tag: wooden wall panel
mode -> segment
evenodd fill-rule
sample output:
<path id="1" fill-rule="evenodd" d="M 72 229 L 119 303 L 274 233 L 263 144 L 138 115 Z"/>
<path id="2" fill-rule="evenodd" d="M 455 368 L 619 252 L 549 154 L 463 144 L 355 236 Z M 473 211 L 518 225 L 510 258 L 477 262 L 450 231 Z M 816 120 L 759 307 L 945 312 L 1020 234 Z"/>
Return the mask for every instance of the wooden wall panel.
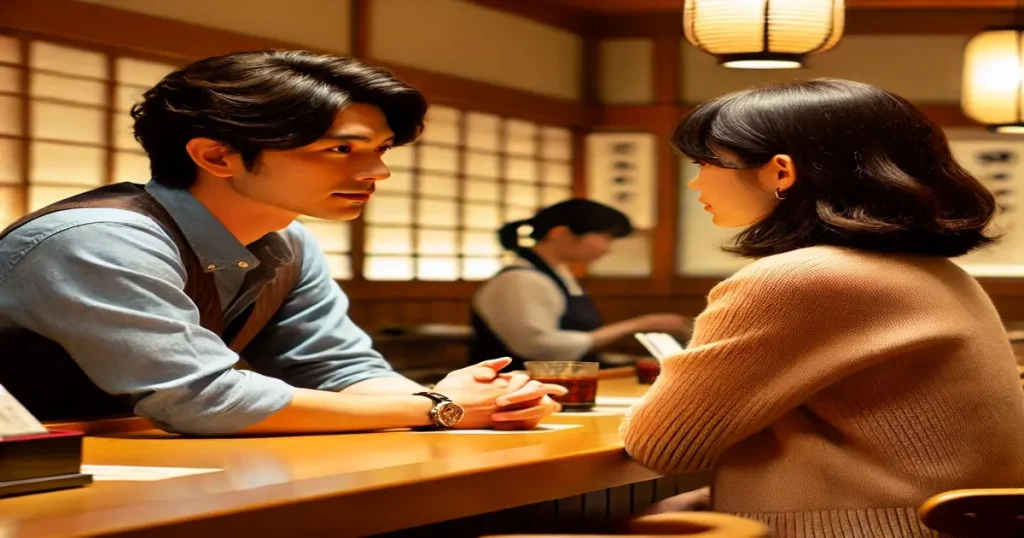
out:
<path id="1" fill-rule="evenodd" d="M 469 319 L 469 299 L 443 299 L 353 299 L 350 309 L 350 315 L 360 326 L 371 327 L 379 327 L 431 323 L 454 324 L 467 324 Z"/>

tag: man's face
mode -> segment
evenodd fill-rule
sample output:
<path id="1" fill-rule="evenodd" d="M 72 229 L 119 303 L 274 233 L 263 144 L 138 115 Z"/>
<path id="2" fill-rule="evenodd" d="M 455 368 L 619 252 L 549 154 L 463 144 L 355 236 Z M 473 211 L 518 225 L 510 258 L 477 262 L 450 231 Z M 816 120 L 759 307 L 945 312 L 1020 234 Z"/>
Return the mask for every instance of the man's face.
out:
<path id="1" fill-rule="evenodd" d="M 306 146 L 289 150 L 265 151 L 260 155 L 251 172 L 244 171 L 234 174 L 229 180 L 233 189 L 241 195 L 288 212 L 325 219 L 338 220 L 352 220 L 359 216 L 375 188 L 375 182 L 389 178 L 390 172 L 382 160 L 383 154 L 390 148 L 394 136 L 382 111 L 374 105 L 352 103 L 338 113 L 332 126 L 322 138 Z"/>

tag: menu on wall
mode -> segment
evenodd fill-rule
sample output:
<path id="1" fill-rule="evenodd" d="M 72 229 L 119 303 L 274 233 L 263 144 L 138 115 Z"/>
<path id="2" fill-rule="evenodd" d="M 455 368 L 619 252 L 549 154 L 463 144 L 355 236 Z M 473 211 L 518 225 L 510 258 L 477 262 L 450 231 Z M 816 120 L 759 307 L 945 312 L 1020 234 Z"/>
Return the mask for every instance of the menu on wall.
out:
<path id="1" fill-rule="evenodd" d="M 656 222 L 655 194 L 657 185 L 656 172 L 655 136 L 650 133 L 623 132 L 604 132 L 587 135 L 587 198 L 613 207 L 627 215 L 638 230 L 652 229 Z"/>
<path id="2" fill-rule="evenodd" d="M 635 229 L 634 234 L 614 242 L 609 253 L 589 266 L 588 273 L 593 276 L 628 277 L 648 277 L 652 271 L 651 235 L 657 219 L 656 208 L 657 179 L 656 168 L 655 135 L 648 133 L 626 132 L 604 132 L 587 135 L 587 198 L 615 208 L 629 217 Z"/>
<path id="3" fill-rule="evenodd" d="M 992 192 L 996 200 L 996 214 L 989 232 L 1002 236 L 999 242 L 984 249 L 971 253 L 955 260 L 970 272 L 979 276 L 1024 276 L 1024 222 L 1022 218 L 1022 192 L 1024 188 L 1024 138 L 1020 137 L 993 134 L 976 130 L 950 130 L 949 134 L 951 150 L 957 161 Z"/>

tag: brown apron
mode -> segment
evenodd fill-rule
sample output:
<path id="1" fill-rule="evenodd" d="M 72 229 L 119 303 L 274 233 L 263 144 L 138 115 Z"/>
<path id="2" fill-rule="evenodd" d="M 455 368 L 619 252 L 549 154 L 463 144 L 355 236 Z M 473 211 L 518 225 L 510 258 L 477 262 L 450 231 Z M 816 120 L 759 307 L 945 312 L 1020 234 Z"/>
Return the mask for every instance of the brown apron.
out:
<path id="1" fill-rule="evenodd" d="M 201 326 L 221 337 L 232 350 L 240 354 L 278 310 L 298 281 L 301 252 L 292 245 L 293 258 L 275 270 L 276 274 L 265 284 L 253 305 L 226 327 L 213 273 L 205 272 L 180 229 L 166 210 L 140 184 L 120 183 L 99 188 L 48 206 L 22 218 L 0 233 L 0 240 L 21 226 L 39 217 L 62 210 L 78 208 L 112 208 L 133 211 L 150 217 L 162 226 L 170 235 L 181 254 L 186 276 L 185 292 L 199 310 Z M 134 395 L 111 395 L 97 387 L 59 344 L 27 329 L 10 332 L 0 332 L 0 384 L 16 398 L 39 420 L 72 420 L 106 418 L 133 415 Z M 132 360 L 132 357 L 121 357 L 117 360 Z M 75 319 L 67 319 L 65 323 L 75 323 Z"/>

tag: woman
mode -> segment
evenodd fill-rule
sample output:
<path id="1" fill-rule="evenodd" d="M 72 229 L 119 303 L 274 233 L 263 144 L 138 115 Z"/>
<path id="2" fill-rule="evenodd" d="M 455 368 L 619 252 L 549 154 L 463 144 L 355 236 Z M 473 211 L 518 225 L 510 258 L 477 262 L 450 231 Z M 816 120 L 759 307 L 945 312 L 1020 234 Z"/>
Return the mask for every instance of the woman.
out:
<path id="1" fill-rule="evenodd" d="M 691 184 L 718 226 L 746 227 L 730 251 L 757 260 L 711 290 L 707 309 L 696 319 L 693 338 L 684 353 L 663 362 L 661 376 L 621 427 L 626 449 L 642 465 L 667 473 L 714 469 L 710 508 L 767 522 L 777 536 L 920 536 L 926 534 L 915 509 L 931 495 L 957 488 L 1024 486 L 1024 402 L 1009 343 L 996 310 L 979 284 L 950 260 L 992 242 L 983 233 L 995 212 L 993 195 L 954 161 L 944 134 L 903 98 L 865 84 L 840 80 L 814 80 L 736 92 L 701 104 L 675 131 L 673 145 L 701 166 Z M 662 509 L 694 509 L 699 491 L 667 501 Z"/>
<path id="2" fill-rule="evenodd" d="M 687 322 L 683 317 L 673 314 L 656 314 L 605 325 L 589 296 L 585 294 L 568 267 L 574 263 L 588 264 L 607 254 L 612 240 L 630 235 L 633 229 L 629 219 L 619 211 L 599 203 L 582 199 L 571 199 L 543 209 L 530 219 L 505 224 L 498 233 L 501 246 L 519 255 L 516 262 L 506 267 L 481 287 L 472 300 L 472 323 L 475 335 L 470 352 L 471 357 L 513 357 L 512 369 L 522 369 L 524 360 L 600 361 L 595 350 L 622 337 L 643 331 L 682 333 L 687 332 Z M 531 249 L 519 245 L 520 232 L 527 232 L 536 243 Z"/>

